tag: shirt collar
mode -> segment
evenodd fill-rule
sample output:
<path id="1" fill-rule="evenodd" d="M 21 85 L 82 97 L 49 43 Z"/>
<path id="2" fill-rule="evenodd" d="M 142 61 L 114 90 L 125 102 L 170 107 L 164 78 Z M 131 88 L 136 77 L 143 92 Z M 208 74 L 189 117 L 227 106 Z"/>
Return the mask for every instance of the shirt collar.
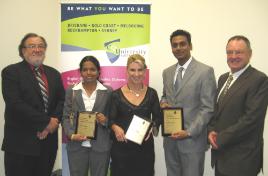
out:
<path id="1" fill-rule="evenodd" d="M 40 65 L 39 68 L 40 72 L 43 73 L 44 73 L 44 69 L 43 65 Z M 28 64 L 33 72 L 34 72 L 36 67 L 35 67 L 32 65 L 28 63 Z"/>
<path id="2" fill-rule="evenodd" d="M 176 72 L 177 71 L 178 71 L 180 67 L 181 67 L 185 68 L 183 70 L 185 71 L 188 67 L 190 63 L 192 60 L 192 55 L 185 64 L 181 66 L 182 65 L 177 64 Z"/>
<path id="3" fill-rule="evenodd" d="M 233 74 L 230 70 L 229 75 L 232 74 L 234 78 L 235 79 L 236 79 L 248 68 L 250 64 L 247 64 L 244 68 L 234 73 Z"/>
<path id="4" fill-rule="evenodd" d="M 79 82 L 77 85 L 76 83 L 72 89 L 73 90 L 84 90 L 82 83 L 83 82 Z M 107 90 L 107 88 L 98 81 L 97 82 L 96 90 Z"/>

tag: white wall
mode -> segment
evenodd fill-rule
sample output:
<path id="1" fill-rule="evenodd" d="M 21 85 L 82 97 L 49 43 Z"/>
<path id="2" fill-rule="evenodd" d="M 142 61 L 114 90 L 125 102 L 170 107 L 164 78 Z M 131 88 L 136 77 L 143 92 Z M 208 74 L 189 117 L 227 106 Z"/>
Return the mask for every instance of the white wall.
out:
<path id="1" fill-rule="evenodd" d="M 226 62 L 225 48 L 227 40 L 233 35 L 240 34 L 247 36 L 251 41 L 253 52 L 253 56 L 251 62 L 253 66 L 268 74 L 268 59 L 267 45 L 268 39 L 267 35 L 268 27 L 268 13 L 267 9 L 268 5 L 268 1 L 264 0 L 235 0 L 237 1 L 229 0 L 222 1 L 218 0 L 170 0 L 163 4 L 163 1 L 156 1 L 152 0 L 151 25 L 151 53 L 149 67 L 150 65 L 150 85 L 158 90 L 159 96 L 161 95 L 162 87 L 161 73 L 163 69 L 176 62 L 176 60 L 172 54 L 169 42 L 169 36 L 174 30 L 180 28 L 188 30 L 192 35 L 193 50 L 192 55 L 197 59 L 214 67 L 216 77 L 228 70 Z M 156 156 L 156 170 L 157 176 L 165 175 L 164 158 L 162 144 L 162 139 L 158 137 L 157 142 L 158 146 L 156 146 L 158 153 Z M 264 157 L 264 173 L 268 173 L 268 143 L 268 126 L 266 122 L 264 138 L 265 138 Z M 213 176 L 213 171 L 210 166 L 210 150 L 206 155 L 206 163 L 204 176 Z"/>
<path id="2" fill-rule="evenodd" d="M 214 67 L 216 76 L 217 77 L 228 70 L 225 57 L 225 47 L 227 39 L 236 34 L 242 34 L 248 37 L 252 43 L 253 53 L 251 64 L 268 75 L 268 56 L 267 47 L 268 39 L 267 35 L 268 27 L 268 13 L 267 9 L 268 5 L 268 0 L 227 0 L 223 1 L 215 0 L 170 0 L 166 1 L 156 0 L 145 1 L 141 0 L 136 2 L 152 2 L 151 23 L 151 48 L 150 61 L 148 64 L 150 68 L 150 85 L 156 89 L 161 97 L 162 85 L 162 81 L 161 74 L 163 69 L 176 62 L 176 59 L 172 55 L 169 43 L 169 37 L 170 33 L 179 28 L 188 30 L 192 35 L 193 51 L 192 53 L 198 60 Z M 24 34 L 30 32 L 35 32 L 43 36 L 47 39 L 48 45 L 46 64 L 59 68 L 58 64 L 60 49 L 60 0 L 27 0 L 23 1 L 19 0 L 0 0 L 0 20 L 1 24 L 0 31 L 0 66 L 1 70 L 7 65 L 19 61 L 17 47 Z M 165 167 L 162 144 L 162 137 L 156 138 L 156 176 L 161 176 L 165 175 Z M 264 171 L 268 173 L 268 145 L 266 144 L 268 140 L 268 127 L 266 122 L 264 138 L 265 138 Z M 4 109 L 4 102 L 0 94 L 0 112 L 1 116 L 0 123 L 0 141 L 2 141 L 4 119 L 3 115 Z M 210 164 L 210 152 L 207 152 L 206 161 L 205 176 L 212 176 L 213 174 Z M 3 158 L 3 152 L 0 152 L 0 175 L 4 175 Z M 103 2 L 127 2 L 122 0 L 111 0 Z M 61 166 L 60 158 L 57 163 L 57 167 Z M 84 1 L 79 2 L 100 2 L 98 1 Z M 129 0 L 128 2 L 134 2 Z"/>
<path id="3" fill-rule="evenodd" d="M 33 32 L 37 33 L 45 37 L 48 43 L 47 58 L 45 63 L 54 67 L 58 69 L 58 64 L 60 53 L 60 4 L 58 0 L 49 0 L 45 1 L 39 0 L 27 0 L 23 1 L 17 0 L 0 0 L 0 41 L 0 71 L 6 66 L 13 63 L 21 61 L 18 54 L 18 46 L 22 38 L 26 33 Z M 4 106 L 5 106 L 1 93 L 0 95 L 0 144 L 2 144 L 3 135 L 4 117 Z M 1 150 L 0 155 L 0 176 L 4 176 L 4 161 L 3 153 Z M 57 163 L 56 168 L 61 167 L 61 155 L 59 155 L 57 159 Z M 2 86 L 1 91 L 2 93 Z"/>

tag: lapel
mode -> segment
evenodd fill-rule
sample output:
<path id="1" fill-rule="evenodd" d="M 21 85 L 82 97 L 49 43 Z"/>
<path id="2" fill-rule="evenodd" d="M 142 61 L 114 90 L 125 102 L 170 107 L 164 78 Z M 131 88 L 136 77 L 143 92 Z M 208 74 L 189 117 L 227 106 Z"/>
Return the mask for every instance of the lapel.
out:
<path id="1" fill-rule="evenodd" d="M 252 67 L 250 65 L 239 77 L 232 85 L 227 92 L 222 101 L 219 107 L 219 112 L 221 112 L 224 108 L 226 103 L 229 103 L 227 102 L 232 101 L 232 98 L 235 97 L 236 92 L 243 88 L 243 85 L 246 84 L 247 84 L 248 77 L 249 77 L 252 71 Z M 226 80 L 222 83 L 223 85 L 228 77 L 228 74 L 226 74 L 224 79 L 222 80 Z"/>
<path id="2" fill-rule="evenodd" d="M 24 60 L 22 62 L 22 74 L 25 74 L 25 78 L 27 79 L 27 83 L 30 85 L 33 85 L 33 88 L 36 93 L 40 98 L 43 102 L 43 100 L 40 87 L 37 80 L 36 79 L 36 78 L 28 63 Z"/>
<path id="3" fill-rule="evenodd" d="M 74 90 L 74 97 L 75 95 L 74 100 L 75 101 L 74 104 L 75 102 L 78 106 L 78 109 L 76 110 L 81 111 L 86 111 L 84 102 L 83 101 L 82 94 L 82 90 L 81 89 L 79 90 Z"/>
<path id="4" fill-rule="evenodd" d="M 193 58 L 186 70 L 184 74 L 183 78 L 176 93 L 176 97 L 180 92 L 190 79 L 195 72 L 195 68 L 197 63 L 195 59 Z"/>
<path id="5" fill-rule="evenodd" d="M 96 108 L 101 107 L 104 105 L 102 105 L 103 101 L 102 101 L 106 93 L 106 90 L 97 90 L 97 93 L 95 102 L 92 110 L 97 112 L 100 111 Z"/>
<path id="6" fill-rule="evenodd" d="M 224 84 L 227 80 L 229 75 L 229 72 L 228 72 L 224 74 L 220 77 L 218 84 L 217 95 L 218 98 L 221 88 L 222 90 L 222 88 Z"/>
<path id="7" fill-rule="evenodd" d="M 98 107 L 102 107 L 103 99 L 104 96 L 105 98 L 106 90 L 97 90 L 97 93 L 95 103 L 94 103 L 92 111 L 99 111 L 98 108 Z M 78 109 L 82 111 L 86 111 L 84 102 L 83 101 L 82 94 L 82 90 L 75 90 L 75 98 L 74 100 L 78 106 Z"/>
<path id="8" fill-rule="evenodd" d="M 172 90 L 174 91 L 172 92 L 176 92 L 176 90 L 174 88 L 174 76 L 176 71 L 177 65 L 178 64 L 174 64 L 170 69 L 170 71 L 168 73 L 167 78 L 171 78 L 166 80 L 168 81 L 167 84 L 168 85 L 170 85 Z"/>

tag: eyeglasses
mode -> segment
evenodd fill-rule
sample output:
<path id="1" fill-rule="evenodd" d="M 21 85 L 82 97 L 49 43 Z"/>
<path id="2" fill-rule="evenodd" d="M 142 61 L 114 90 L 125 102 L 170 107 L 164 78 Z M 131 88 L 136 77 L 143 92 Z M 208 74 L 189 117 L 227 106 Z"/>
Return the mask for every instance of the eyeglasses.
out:
<path id="1" fill-rule="evenodd" d="M 239 55 L 244 53 L 244 51 L 238 50 L 227 50 L 226 53 L 228 55 L 233 55 L 231 54 Z"/>
<path id="2" fill-rule="evenodd" d="M 40 43 L 40 45 L 36 45 L 32 44 L 33 45 L 24 46 L 24 48 L 33 49 L 44 49 L 47 47 L 45 45 L 41 45 Z"/>

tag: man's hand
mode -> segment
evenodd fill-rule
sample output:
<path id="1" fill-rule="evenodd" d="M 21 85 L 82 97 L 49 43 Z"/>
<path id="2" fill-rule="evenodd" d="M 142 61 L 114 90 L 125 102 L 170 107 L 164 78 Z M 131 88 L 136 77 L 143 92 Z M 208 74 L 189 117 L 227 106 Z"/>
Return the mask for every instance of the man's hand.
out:
<path id="1" fill-rule="evenodd" d="M 59 125 L 59 122 L 57 118 L 53 117 L 51 117 L 50 120 L 49 124 L 47 126 L 42 132 L 38 131 L 37 133 L 37 137 L 41 140 L 46 139 L 46 138 L 49 133 L 51 134 L 57 130 Z"/>
<path id="2" fill-rule="evenodd" d="M 184 130 L 180 130 L 180 131 L 173 133 L 172 133 L 170 137 L 176 139 L 184 139 L 188 137 L 189 137 L 189 136 L 188 132 Z"/>
<path id="3" fill-rule="evenodd" d="M 217 140 L 217 134 L 218 136 L 217 132 L 213 131 L 211 131 L 208 136 L 208 139 L 212 147 L 212 149 L 216 149 L 214 150 L 218 149 L 218 146 L 216 142 Z"/>
<path id="4" fill-rule="evenodd" d="M 58 129 L 59 123 L 58 119 L 54 117 L 52 117 L 51 116 L 50 121 L 46 128 L 48 131 L 48 132 L 52 134 L 54 132 Z"/>
<path id="5" fill-rule="evenodd" d="M 49 132 L 47 129 L 45 129 L 41 132 L 37 132 L 37 137 L 40 139 L 38 140 L 42 140 L 46 139 L 47 136 Z"/>

